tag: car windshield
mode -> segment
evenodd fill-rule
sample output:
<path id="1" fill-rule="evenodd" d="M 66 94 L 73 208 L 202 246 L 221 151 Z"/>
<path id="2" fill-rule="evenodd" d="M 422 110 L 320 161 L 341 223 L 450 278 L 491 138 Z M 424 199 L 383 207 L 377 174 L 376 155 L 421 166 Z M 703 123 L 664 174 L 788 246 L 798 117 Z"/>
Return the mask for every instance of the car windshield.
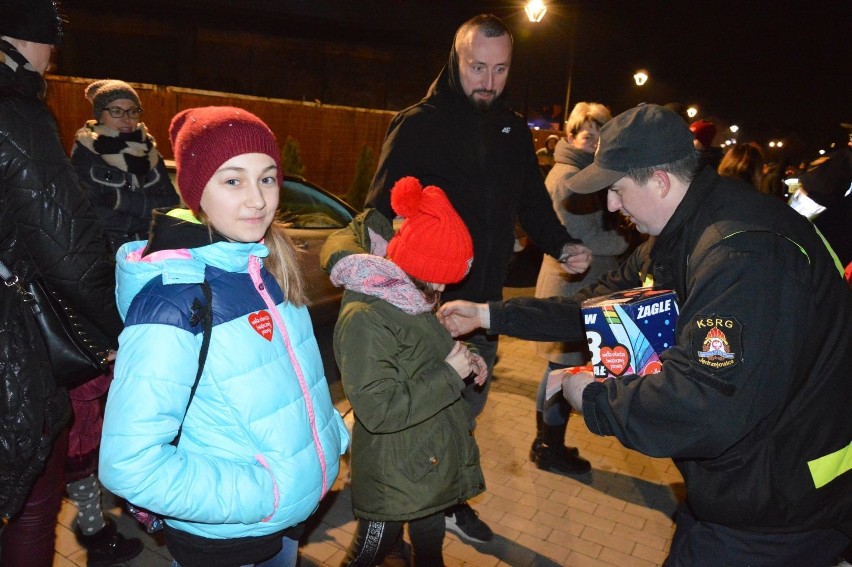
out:
<path id="1" fill-rule="evenodd" d="M 280 219 L 285 222 L 293 228 L 309 229 L 314 228 L 342 228 L 348 225 L 352 218 L 351 213 L 341 204 L 332 198 L 303 183 L 287 179 L 282 185 L 279 206 Z"/>

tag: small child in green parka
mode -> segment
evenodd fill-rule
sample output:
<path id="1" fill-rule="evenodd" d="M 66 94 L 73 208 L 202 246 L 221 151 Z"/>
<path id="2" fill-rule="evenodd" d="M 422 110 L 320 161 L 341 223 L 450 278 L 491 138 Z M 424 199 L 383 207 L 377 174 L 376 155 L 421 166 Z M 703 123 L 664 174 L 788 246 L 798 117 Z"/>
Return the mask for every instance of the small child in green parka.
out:
<path id="1" fill-rule="evenodd" d="M 353 508 L 359 525 L 342 565 L 369 566 L 380 564 L 407 522 L 416 565 L 443 565 L 442 548 L 445 531 L 444 510 L 485 490 L 477 446 L 471 431 L 472 416 L 462 394 L 467 377 L 482 385 L 487 377 L 485 361 L 460 342 L 454 340 L 437 319 L 434 311 L 445 285 L 463 280 L 473 260 L 473 246 L 469 232 L 441 189 L 430 185 L 424 189 L 416 178 L 406 177 L 397 182 L 391 192 L 392 209 L 405 218 L 397 234 L 388 243 L 382 235 L 392 234 L 388 220 L 376 211 L 368 210 L 353 221 L 343 238 L 360 240 L 349 250 L 340 250 L 341 238 L 330 238 L 331 255 L 328 259 L 332 283 L 345 289 L 334 337 L 334 349 L 344 389 L 355 413 L 350 465 Z M 354 253 L 360 248 L 370 250 L 370 254 Z"/>

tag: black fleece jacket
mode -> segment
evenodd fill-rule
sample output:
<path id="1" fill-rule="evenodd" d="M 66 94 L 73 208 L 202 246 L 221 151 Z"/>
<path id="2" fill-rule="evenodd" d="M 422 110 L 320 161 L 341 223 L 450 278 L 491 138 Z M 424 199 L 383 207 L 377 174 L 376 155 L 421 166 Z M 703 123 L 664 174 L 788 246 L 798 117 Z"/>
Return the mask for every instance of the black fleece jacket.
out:
<path id="1" fill-rule="evenodd" d="M 421 102 L 398 113 L 390 124 L 367 203 L 392 220 L 396 215 L 390 206 L 390 190 L 396 181 L 405 176 L 416 176 L 425 186 L 434 185 L 442 188 L 470 231 L 474 245 L 474 259 L 471 272 L 461 283 L 449 286 L 443 294 L 446 299 L 491 300 L 500 299 L 513 250 L 515 217 L 519 219 L 524 231 L 548 254 L 558 257 L 564 244 L 574 242 L 556 217 L 537 164 L 530 131 L 523 119 L 506 106 L 504 90 L 488 111 L 481 111 L 467 99 L 460 85 L 457 54 L 453 48 L 448 65 L 440 73 Z"/>

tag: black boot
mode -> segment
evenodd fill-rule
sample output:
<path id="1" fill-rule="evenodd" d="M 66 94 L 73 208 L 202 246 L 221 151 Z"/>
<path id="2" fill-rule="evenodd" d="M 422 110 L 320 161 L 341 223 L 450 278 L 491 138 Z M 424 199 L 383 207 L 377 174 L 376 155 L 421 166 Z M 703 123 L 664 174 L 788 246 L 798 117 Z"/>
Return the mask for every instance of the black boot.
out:
<path id="1" fill-rule="evenodd" d="M 567 423 L 557 426 L 552 426 L 542 423 L 541 445 L 534 451 L 533 460 L 538 468 L 544 470 L 553 470 L 569 474 L 584 474 L 591 470 L 590 462 L 580 456 L 576 448 L 569 448 L 564 445 L 564 439 Z"/>
<path id="2" fill-rule="evenodd" d="M 542 442 L 543 418 L 543 413 L 539 411 L 536 411 L 536 435 L 532 443 L 529 456 L 530 460 L 534 462 L 536 461 L 536 454 L 540 449 Z"/>
<path id="3" fill-rule="evenodd" d="M 94 534 L 87 536 L 81 534 L 78 526 L 75 531 L 77 540 L 87 551 L 88 558 L 87 567 L 107 567 L 125 562 L 139 555 L 144 548 L 141 540 L 134 538 L 128 539 L 118 532 L 114 521 L 106 517 L 106 526 Z"/>

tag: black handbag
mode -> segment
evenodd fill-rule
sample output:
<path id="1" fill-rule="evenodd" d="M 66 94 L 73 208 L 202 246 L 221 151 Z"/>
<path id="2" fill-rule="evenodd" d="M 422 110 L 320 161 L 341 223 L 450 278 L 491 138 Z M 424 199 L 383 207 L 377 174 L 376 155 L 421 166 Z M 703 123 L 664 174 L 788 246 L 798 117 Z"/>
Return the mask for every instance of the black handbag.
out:
<path id="1" fill-rule="evenodd" d="M 57 386 L 72 388 L 109 371 L 109 347 L 102 344 L 91 334 L 86 331 L 84 322 L 76 312 L 63 300 L 50 291 L 41 277 L 36 276 L 27 285 L 23 285 L 19 279 L 0 261 L 0 274 L 6 286 L 13 288 L 20 294 L 33 313 L 49 357 L 53 377 Z"/>

